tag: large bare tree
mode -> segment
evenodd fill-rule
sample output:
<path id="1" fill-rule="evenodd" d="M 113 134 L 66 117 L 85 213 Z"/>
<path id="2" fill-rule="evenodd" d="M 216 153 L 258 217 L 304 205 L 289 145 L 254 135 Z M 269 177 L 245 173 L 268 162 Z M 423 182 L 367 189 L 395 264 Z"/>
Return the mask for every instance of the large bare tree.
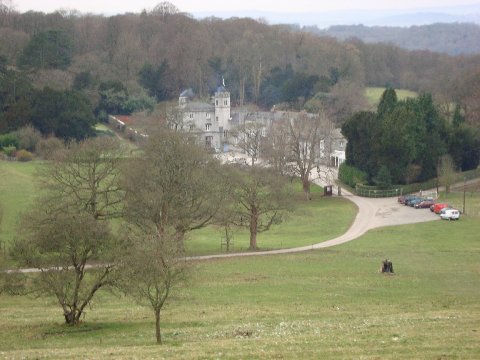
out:
<path id="1" fill-rule="evenodd" d="M 122 215 L 122 202 L 124 193 L 118 185 L 120 165 L 124 158 L 123 148 L 116 141 L 108 139 L 95 139 L 85 141 L 79 144 L 73 144 L 57 153 L 54 160 L 45 165 L 42 178 L 43 191 L 36 204 L 23 220 L 20 239 L 16 241 L 13 253 L 21 265 L 34 267 L 40 270 L 40 275 L 34 289 L 42 293 L 55 296 L 63 311 L 65 322 L 69 325 L 79 324 L 87 307 L 98 290 L 112 284 L 112 272 L 115 267 L 112 254 L 116 247 L 108 222 L 102 221 Z M 89 262 L 98 262 L 97 266 L 88 271 Z"/>
<path id="2" fill-rule="evenodd" d="M 158 344 L 162 344 L 161 327 L 161 312 L 165 305 L 171 292 L 185 280 L 187 265 L 183 251 L 178 247 L 174 229 L 160 231 L 153 226 L 148 232 L 144 229 L 140 231 L 130 228 L 129 235 L 129 251 L 123 257 L 119 283 L 126 293 L 134 298 L 139 304 L 147 306 L 153 310 L 155 317 L 156 340 Z"/>
<path id="3" fill-rule="evenodd" d="M 251 121 L 247 120 L 242 124 L 241 124 L 232 130 L 231 134 L 233 139 L 235 139 L 235 145 L 239 148 L 248 156 L 249 160 L 251 166 L 255 166 L 256 161 L 259 159 L 262 147 L 262 144 L 265 139 L 265 126 L 257 121 Z"/>
<path id="4" fill-rule="evenodd" d="M 169 131 L 164 129 L 150 136 L 147 144 L 141 153 L 126 164 L 123 181 L 127 193 L 126 200 L 126 215 L 129 244 L 129 252 L 123 257 L 121 275 L 123 288 L 141 303 L 145 303 L 151 307 L 155 315 L 157 343 L 161 343 L 160 319 L 161 311 L 172 289 L 181 279 L 185 269 L 184 254 L 184 238 L 188 232 L 202 227 L 212 222 L 217 212 L 222 205 L 225 195 L 222 191 L 224 180 L 219 170 L 219 163 L 196 144 L 196 139 L 183 133 Z"/>
<path id="5" fill-rule="evenodd" d="M 306 113 L 288 120 L 288 154 L 291 160 L 288 165 L 290 173 L 300 178 L 304 193 L 307 199 L 311 199 L 310 191 L 312 171 L 315 169 L 319 156 L 322 125 L 321 116 L 310 116 Z"/>
<path id="6" fill-rule="evenodd" d="M 203 227 L 210 223 L 222 202 L 222 193 L 220 189 L 222 182 L 217 161 L 196 144 L 196 139 L 183 133 L 161 130 L 150 136 L 142 154 L 127 163 L 123 180 L 123 185 L 127 192 L 126 201 L 126 214 L 129 222 L 149 233 L 152 226 L 156 228 L 160 235 L 169 228 L 175 229 L 175 235 L 181 246 L 184 236 L 188 232 Z"/>
<path id="7" fill-rule="evenodd" d="M 237 166 L 230 167 L 229 178 L 229 182 L 231 189 L 229 196 L 232 202 L 232 207 L 223 210 L 230 213 L 230 221 L 237 226 L 249 228 L 250 238 L 249 250 L 258 250 L 257 234 L 269 230 L 272 225 L 282 222 L 282 216 L 287 210 L 291 208 L 289 192 L 285 179 L 269 169 L 259 167 Z"/>

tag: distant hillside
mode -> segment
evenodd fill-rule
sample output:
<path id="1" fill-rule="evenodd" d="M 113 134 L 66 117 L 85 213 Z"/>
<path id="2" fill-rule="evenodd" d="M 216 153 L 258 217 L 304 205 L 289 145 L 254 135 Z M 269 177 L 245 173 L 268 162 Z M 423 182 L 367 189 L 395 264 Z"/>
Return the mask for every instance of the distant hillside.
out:
<path id="1" fill-rule="evenodd" d="M 475 24 L 465 23 L 446 24 L 436 24 L 420 26 L 413 26 L 408 28 L 379 26 L 369 27 L 362 25 L 349 25 L 333 26 L 324 31 L 314 27 L 306 28 L 306 30 L 322 35 L 328 35 L 343 40 L 351 38 L 357 38 L 366 43 L 390 43 L 409 50 L 429 50 L 435 52 L 453 55 L 468 54 L 480 54 L 480 26 Z"/>

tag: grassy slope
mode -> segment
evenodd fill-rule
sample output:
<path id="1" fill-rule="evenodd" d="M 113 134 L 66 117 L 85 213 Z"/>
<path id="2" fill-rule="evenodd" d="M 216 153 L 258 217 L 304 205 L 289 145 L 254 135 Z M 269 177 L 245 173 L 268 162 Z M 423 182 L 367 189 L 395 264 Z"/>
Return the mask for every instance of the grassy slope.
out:
<path id="1" fill-rule="evenodd" d="M 356 210 L 355 205 L 349 201 L 338 198 L 322 198 L 317 187 L 313 193 L 313 200 L 307 202 L 299 189 L 295 202 L 296 210 L 288 215 L 282 224 L 274 226 L 268 231 L 257 235 L 258 246 L 262 249 L 288 248 L 313 244 L 334 238 L 344 233 L 353 222 Z M 187 246 L 189 254 L 206 254 L 221 253 L 222 228 L 210 226 L 190 234 Z M 233 252 L 244 251 L 249 247 L 249 234 L 245 228 L 234 232 L 233 247 Z"/>
<path id="2" fill-rule="evenodd" d="M 149 312 L 125 299 L 103 293 L 87 316 L 87 322 L 78 329 L 65 329 L 61 323 L 61 312 L 52 300 L 3 297 L 0 302 L 0 355 L 7 357 L 34 357 L 69 358 L 73 357 L 104 358 L 250 358 L 386 358 L 421 359 L 444 358 L 472 359 L 479 358 L 478 338 L 480 315 L 480 282 L 478 262 L 480 251 L 478 219 L 465 218 L 458 222 L 437 222 L 379 229 L 370 232 L 360 239 L 335 248 L 293 255 L 213 261 L 195 264 L 188 287 L 175 294 L 163 316 L 165 347 L 154 346 L 153 318 Z M 385 257 L 392 259 L 397 276 L 385 276 L 376 272 Z"/>
<path id="3" fill-rule="evenodd" d="M 376 108 L 384 91 L 385 91 L 385 88 L 379 87 L 367 87 L 365 93 L 368 103 L 372 108 Z M 415 97 L 418 95 L 416 92 L 408 90 L 400 89 L 395 89 L 397 96 L 398 100 L 403 100 L 409 97 Z"/>
<path id="4" fill-rule="evenodd" d="M 312 187 L 313 200 L 309 202 L 305 201 L 301 193 L 301 187 L 297 189 L 298 195 L 296 201 L 296 211 L 290 214 L 283 224 L 274 227 L 269 231 L 258 235 L 258 244 L 262 249 L 282 248 L 308 245 L 333 238 L 345 232 L 353 221 L 355 214 L 355 206 L 350 202 L 342 199 L 328 198 L 321 198 L 321 187 Z M 7 245 L 11 242 L 14 236 L 19 216 L 31 203 L 35 193 L 34 181 L 36 168 L 40 162 L 35 162 L 24 163 L 0 161 L 0 173 L 2 177 L 0 184 L 0 202 L 4 209 L 4 216 L 3 225 L 0 229 L 0 237 Z M 189 254 L 203 254 L 220 253 L 221 229 L 209 227 L 192 233 L 187 243 Z M 246 230 L 240 230 L 234 234 L 233 246 L 235 251 L 241 251 L 248 248 L 248 234 Z"/>
<path id="5" fill-rule="evenodd" d="M 28 208 L 32 202 L 35 194 L 34 182 L 36 167 L 41 162 L 18 162 L 0 161 L 0 205 L 3 209 L 3 220 L 0 226 L 0 240 L 6 243 L 10 243 L 14 236 L 20 214 Z"/>

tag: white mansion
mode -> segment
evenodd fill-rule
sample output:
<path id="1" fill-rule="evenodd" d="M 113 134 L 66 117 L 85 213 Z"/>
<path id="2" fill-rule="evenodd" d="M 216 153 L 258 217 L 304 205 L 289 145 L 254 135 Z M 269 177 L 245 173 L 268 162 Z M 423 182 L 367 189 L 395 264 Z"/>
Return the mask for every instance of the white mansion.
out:
<path id="1" fill-rule="evenodd" d="M 196 101 L 193 91 L 189 89 L 182 92 L 179 97 L 178 106 L 175 112 L 176 116 L 170 116 L 170 126 L 178 128 L 196 134 L 198 138 L 199 143 L 216 152 L 227 152 L 229 143 L 234 145 L 238 139 L 229 136 L 231 130 L 238 126 L 253 122 L 262 125 L 262 136 L 268 136 L 267 129 L 273 124 L 286 116 L 293 119 L 301 113 L 295 112 L 273 111 L 247 111 L 243 109 L 237 109 L 231 112 L 230 92 L 223 86 L 219 86 L 215 92 L 210 103 Z M 320 149 L 323 158 L 329 159 L 330 165 L 337 167 L 345 161 L 346 140 L 341 134 L 340 129 L 332 129 L 330 141 L 331 145 L 327 149 L 322 139 Z M 324 151 L 330 152 L 330 155 L 324 154 Z M 311 113 L 306 116 L 317 116 Z"/>
<path id="2" fill-rule="evenodd" d="M 186 90 L 181 93 L 179 97 L 178 108 L 179 115 L 181 119 L 181 127 L 183 130 L 197 133 L 199 138 L 200 143 L 202 143 L 208 148 L 212 148 L 219 152 L 225 151 L 224 146 L 227 142 L 229 131 L 232 127 L 230 109 L 230 93 L 222 86 L 216 90 L 212 104 L 194 101 L 194 95 L 191 89 Z"/>

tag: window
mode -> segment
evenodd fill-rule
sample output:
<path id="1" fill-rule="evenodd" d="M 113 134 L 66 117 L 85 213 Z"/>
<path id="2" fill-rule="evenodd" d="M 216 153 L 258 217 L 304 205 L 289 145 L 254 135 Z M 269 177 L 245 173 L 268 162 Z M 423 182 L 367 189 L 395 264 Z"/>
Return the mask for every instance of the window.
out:
<path id="1" fill-rule="evenodd" d="M 190 113 L 189 116 L 190 119 L 193 119 L 194 118 L 194 114 L 192 113 Z"/>
<path id="2" fill-rule="evenodd" d="M 192 131 L 196 128 L 195 127 L 192 123 L 189 128 L 191 132 Z"/>
<path id="3" fill-rule="evenodd" d="M 208 122 L 205 126 L 205 130 L 208 131 L 210 131 L 211 127 L 211 124 L 209 123 Z"/>
<path id="4" fill-rule="evenodd" d="M 228 136 L 228 130 L 224 130 L 223 134 L 224 138 L 227 138 Z"/>
<path id="5" fill-rule="evenodd" d="M 224 100 L 224 105 L 228 105 L 228 100 Z"/>
<path id="6" fill-rule="evenodd" d="M 205 144 L 206 148 L 211 148 L 212 146 L 212 144 L 213 136 L 206 136 L 205 139 Z"/>
<path id="7" fill-rule="evenodd" d="M 211 118 L 211 113 L 206 112 L 208 113 L 206 113 L 206 118 L 209 119 Z"/>
<path id="8" fill-rule="evenodd" d="M 215 102 L 216 106 L 220 105 L 219 104 L 219 101 L 217 99 Z"/>

